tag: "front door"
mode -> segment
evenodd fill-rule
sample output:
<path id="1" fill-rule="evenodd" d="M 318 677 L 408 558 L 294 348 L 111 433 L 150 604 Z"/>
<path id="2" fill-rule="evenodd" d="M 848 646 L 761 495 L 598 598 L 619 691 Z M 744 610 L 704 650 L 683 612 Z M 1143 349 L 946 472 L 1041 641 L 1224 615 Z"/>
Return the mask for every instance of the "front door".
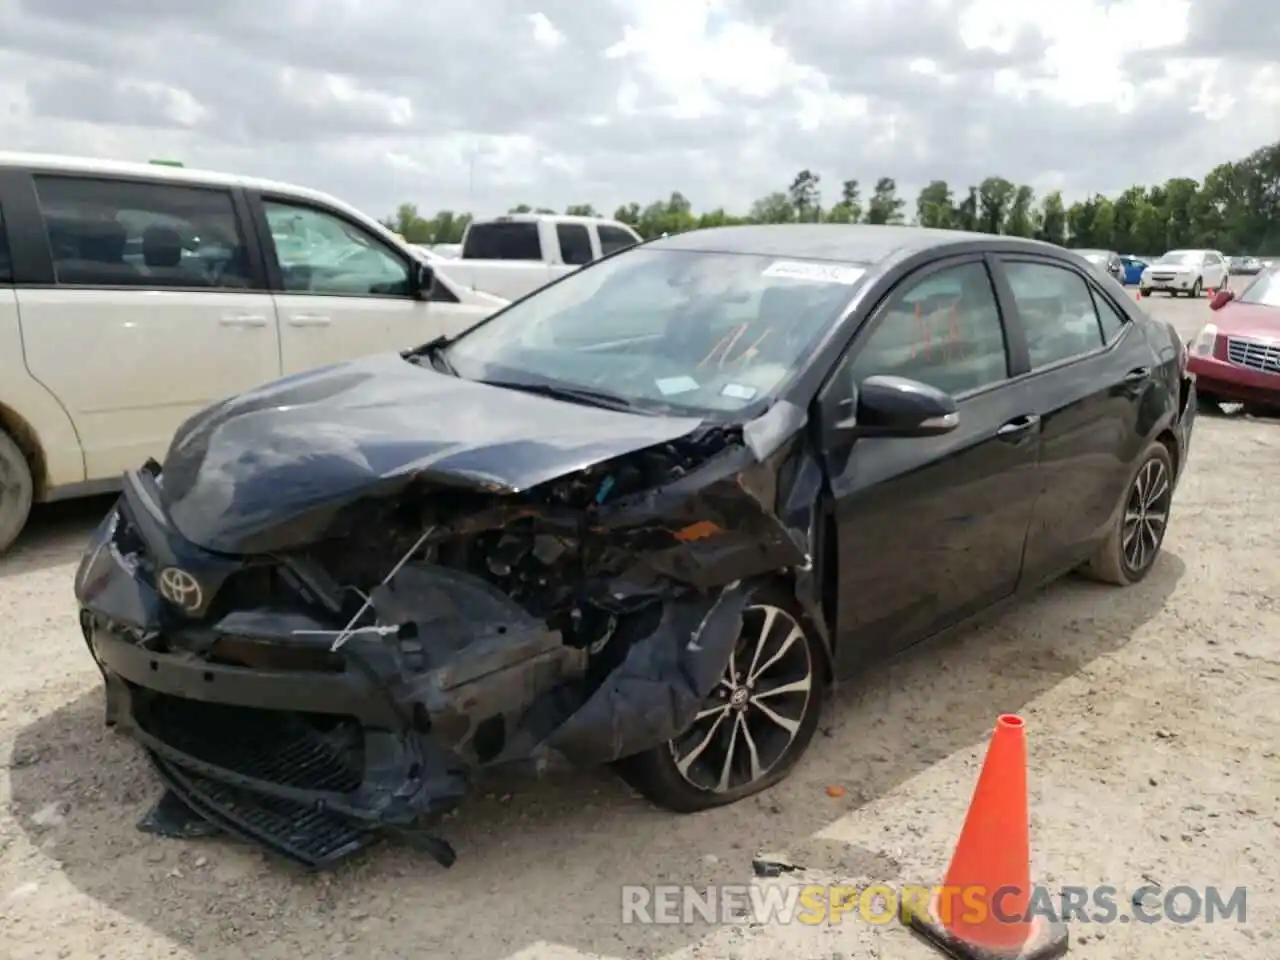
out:
<path id="1" fill-rule="evenodd" d="M 398 250 L 339 212 L 286 197 L 264 197 L 260 203 L 269 233 L 265 247 L 273 258 L 272 268 L 284 371 L 292 373 L 385 351 L 409 349 L 441 335 L 465 330 L 466 316 L 441 304 L 441 309 L 412 295 L 411 264 L 407 251 Z"/>
<path id="2" fill-rule="evenodd" d="M 1110 518 L 1127 488 L 1131 471 L 1143 447 L 1139 425 L 1141 399 L 1152 382 L 1151 351 L 1140 329 L 1134 328 L 1101 290 L 1072 268 L 1061 263 L 1006 257 L 1001 266 L 1011 289 L 1013 305 L 1028 345 L 1035 413 L 1041 418 L 1041 463 L 1042 489 L 1028 533 L 1024 577 L 1029 585 L 1051 577 L 1088 558 L 1109 529 Z"/>
<path id="3" fill-rule="evenodd" d="M 277 378 L 281 372 L 274 305 L 247 258 L 242 226 L 230 190 L 157 182 L 38 174 L 33 177 L 42 226 L 53 258 L 52 285 L 21 287 L 18 296 L 27 368 L 65 407 L 81 440 L 87 480 L 112 479 L 152 457 L 162 458 L 178 425 L 211 403 Z"/>
<path id="4" fill-rule="evenodd" d="M 872 374 L 891 374 L 911 378 L 943 389 L 957 397 L 961 425 L 950 434 L 924 439 L 857 439 L 848 449 L 827 454 L 827 469 L 838 529 L 837 652 L 843 664 L 907 645 L 1011 595 L 1018 583 L 1025 535 L 1034 502 L 1039 438 L 1028 391 L 1008 382 L 1010 367 L 998 305 L 986 264 L 977 258 L 947 264 L 907 278 L 870 320 L 821 401 L 826 404 Z"/>

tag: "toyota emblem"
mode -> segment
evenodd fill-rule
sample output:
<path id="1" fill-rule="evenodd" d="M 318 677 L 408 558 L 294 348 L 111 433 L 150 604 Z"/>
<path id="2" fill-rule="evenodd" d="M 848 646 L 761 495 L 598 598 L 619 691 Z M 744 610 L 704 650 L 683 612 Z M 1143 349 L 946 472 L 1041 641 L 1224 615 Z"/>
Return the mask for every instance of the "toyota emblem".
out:
<path id="1" fill-rule="evenodd" d="M 179 568 L 169 567 L 161 571 L 159 578 L 159 592 L 166 600 L 188 613 L 199 610 L 203 603 L 203 594 L 199 582 L 189 573 Z"/>

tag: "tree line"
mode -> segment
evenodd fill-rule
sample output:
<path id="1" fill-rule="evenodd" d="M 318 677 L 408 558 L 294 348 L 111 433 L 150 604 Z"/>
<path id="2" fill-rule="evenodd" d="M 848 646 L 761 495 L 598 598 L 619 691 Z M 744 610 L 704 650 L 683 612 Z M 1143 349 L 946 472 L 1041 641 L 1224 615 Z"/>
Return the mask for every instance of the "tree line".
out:
<path id="1" fill-rule="evenodd" d="M 881 176 L 866 191 L 858 178 L 841 181 L 830 206 L 825 204 L 822 176 L 808 169 L 798 172 L 787 188 L 757 199 L 746 214 L 733 214 L 722 208 L 696 214 L 689 199 L 679 192 L 647 205 L 633 202 L 616 208 L 612 217 L 635 228 L 645 239 L 694 229 L 739 224 L 801 222 L 903 224 L 1029 237 L 1079 248 L 1098 248 L 1152 255 L 1176 248 L 1215 248 L 1231 255 L 1269 255 L 1280 251 L 1280 145 L 1278 141 L 1237 161 L 1217 165 L 1200 180 L 1176 177 L 1156 186 L 1133 186 L 1114 198 L 1098 194 L 1067 205 L 1058 190 L 1038 198 L 1032 188 L 995 175 L 961 189 L 936 179 L 920 190 L 913 207 L 900 195 L 895 179 Z M 383 223 L 412 243 L 458 243 L 472 215 L 445 210 L 429 218 L 422 216 L 415 204 L 405 203 Z M 601 216 L 591 204 L 568 206 L 566 215 Z M 549 208 L 519 205 L 510 213 L 557 213 Z"/>

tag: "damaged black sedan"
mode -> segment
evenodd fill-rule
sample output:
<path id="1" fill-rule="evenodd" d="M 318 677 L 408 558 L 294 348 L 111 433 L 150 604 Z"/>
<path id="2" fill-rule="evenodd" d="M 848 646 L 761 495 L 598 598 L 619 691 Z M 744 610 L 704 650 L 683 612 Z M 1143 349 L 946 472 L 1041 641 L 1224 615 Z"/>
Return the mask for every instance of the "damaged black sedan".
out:
<path id="1" fill-rule="evenodd" d="M 643 794 L 678 812 L 736 801 L 782 779 L 810 744 L 830 682 L 1075 568 L 1120 585 L 1142 580 L 1156 561 L 1188 450 L 1196 402 L 1182 341 L 1065 249 L 1011 238 L 895 227 L 794 225 L 726 228 L 664 238 L 610 256 L 528 296 L 454 339 L 307 372 L 215 404 L 180 428 L 165 459 L 127 474 L 123 494 L 94 536 L 74 582 L 84 637 L 106 680 L 107 719 L 142 745 L 168 789 L 143 826 L 165 834 L 233 833 L 311 866 L 323 866 L 392 833 L 451 863 L 454 855 L 438 826 L 479 772 L 612 763 Z"/>

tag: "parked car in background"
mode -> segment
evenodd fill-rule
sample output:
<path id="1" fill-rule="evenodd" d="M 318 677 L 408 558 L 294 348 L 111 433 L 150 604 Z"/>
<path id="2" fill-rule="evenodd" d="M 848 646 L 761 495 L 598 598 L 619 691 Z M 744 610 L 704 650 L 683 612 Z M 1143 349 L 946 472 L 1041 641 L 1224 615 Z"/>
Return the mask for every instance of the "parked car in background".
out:
<path id="1" fill-rule="evenodd" d="M 787 777 L 816 734 L 829 684 L 1075 569 L 1121 587 L 1144 579 L 1159 555 L 1197 411 L 1181 338 L 1062 247 L 1006 236 L 887 226 L 794 224 L 706 229 L 658 239 L 583 268 L 452 339 L 305 373 L 218 403 L 182 426 L 164 460 L 129 472 L 123 495 L 92 537 L 74 582 L 84 637 L 107 682 L 108 717 L 144 744 L 178 811 L 316 866 L 328 865 L 389 832 L 406 833 L 448 864 L 455 854 L 433 831 L 482 768 L 612 763 L 640 792 L 669 809 L 690 812 L 739 801 Z"/>
<path id="2" fill-rule="evenodd" d="M 1199 401 L 1202 409 L 1217 410 L 1222 402 L 1240 402 L 1251 412 L 1269 412 L 1280 409 L 1280 268 L 1260 273 L 1238 296 L 1229 289 L 1220 291 L 1209 304 L 1215 315 L 1204 326 L 1191 345 L 1188 369 L 1197 376 Z"/>
<path id="3" fill-rule="evenodd" d="M 1263 268 L 1262 262 L 1259 258 L 1252 256 L 1244 256 L 1231 258 L 1230 269 L 1231 275 L 1257 275 Z"/>
<path id="4" fill-rule="evenodd" d="M 1113 251 L 1089 249 L 1077 249 L 1072 251 L 1081 256 L 1119 282 L 1123 282 L 1123 268 L 1119 254 Z"/>
<path id="5" fill-rule="evenodd" d="M 1122 255 L 1120 259 L 1122 270 L 1121 282 L 1126 286 L 1139 284 L 1143 273 L 1149 264 L 1148 260 L 1128 255 Z"/>
<path id="6" fill-rule="evenodd" d="M 1227 285 L 1229 276 L 1225 257 L 1217 250 L 1173 250 L 1159 257 L 1144 270 L 1139 283 L 1140 293 L 1146 297 L 1157 291 L 1167 292 L 1172 296 L 1185 295 L 1196 299 L 1206 290 L 1217 290 Z"/>
<path id="7" fill-rule="evenodd" d="M 628 226 L 614 220 L 566 215 L 512 214 L 491 219 L 471 222 L 464 234 L 460 253 L 444 267 L 444 274 L 457 284 L 509 300 L 514 300 L 597 259 L 640 242 L 640 236 Z"/>
<path id="8" fill-rule="evenodd" d="M 0 553 L 22 530 L 33 502 L 59 500 L 117 488 L 122 473 L 147 457 L 161 456 L 178 425 L 213 401 L 286 375 L 375 352 L 406 349 L 441 335 L 456 335 L 506 303 L 444 281 L 432 285 L 424 259 L 379 223 L 331 197 L 293 185 L 174 167 L 0 152 Z"/>

